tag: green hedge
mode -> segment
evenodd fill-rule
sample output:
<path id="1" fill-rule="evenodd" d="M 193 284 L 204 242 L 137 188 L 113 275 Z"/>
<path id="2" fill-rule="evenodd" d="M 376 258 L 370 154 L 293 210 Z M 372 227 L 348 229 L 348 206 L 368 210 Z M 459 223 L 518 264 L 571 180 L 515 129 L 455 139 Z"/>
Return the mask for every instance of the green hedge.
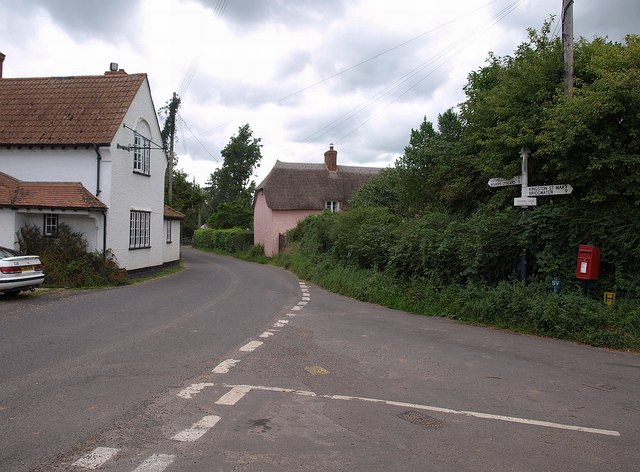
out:
<path id="1" fill-rule="evenodd" d="M 254 237 L 253 233 L 238 228 L 226 229 L 221 229 L 201 228 L 194 231 L 194 237 L 193 246 L 198 248 L 223 250 L 232 253 L 241 252 L 246 250 L 252 246 Z"/>

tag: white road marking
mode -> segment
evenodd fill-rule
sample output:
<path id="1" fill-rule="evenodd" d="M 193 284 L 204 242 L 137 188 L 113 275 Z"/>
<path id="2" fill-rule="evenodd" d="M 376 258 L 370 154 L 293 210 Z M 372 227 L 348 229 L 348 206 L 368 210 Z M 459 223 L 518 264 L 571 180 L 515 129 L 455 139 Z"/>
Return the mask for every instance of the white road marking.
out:
<path id="1" fill-rule="evenodd" d="M 249 392 L 251 391 L 251 387 L 239 386 L 240 387 L 235 387 L 218 399 L 215 403 L 221 405 L 234 405 L 241 399 Z"/>
<path id="2" fill-rule="evenodd" d="M 210 429 L 221 419 L 219 416 L 215 415 L 204 416 L 199 422 L 195 423 L 189 428 L 178 433 L 171 438 L 172 440 L 184 442 L 191 442 L 195 441 L 205 434 Z"/>
<path id="3" fill-rule="evenodd" d="M 417 404 L 362 397 L 338 395 L 318 395 L 312 392 L 286 388 L 259 386 L 235 385 L 226 385 L 224 386 L 233 388 L 240 387 L 250 390 L 272 391 L 279 392 L 330 399 L 334 400 L 359 401 L 375 403 L 380 403 L 393 406 L 438 412 L 441 413 L 461 415 L 472 417 L 538 426 L 589 433 L 614 436 L 620 436 L 620 432 L 613 430 L 600 429 L 529 419 L 470 411 L 460 410 Z"/>
<path id="4" fill-rule="evenodd" d="M 293 311 L 298 311 L 302 309 L 302 307 L 300 306 L 295 306 L 290 309 Z"/>
<path id="5" fill-rule="evenodd" d="M 133 472 L 162 472 L 174 461 L 175 457 L 174 455 L 160 454 L 154 454 L 137 467 Z"/>
<path id="6" fill-rule="evenodd" d="M 286 316 L 289 317 L 294 317 L 297 315 L 293 313 L 287 313 Z"/>
<path id="7" fill-rule="evenodd" d="M 300 306 L 304 306 L 307 305 L 308 301 L 301 301 L 296 305 Z"/>
<path id="8" fill-rule="evenodd" d="M 117 454 L 121 450 L 116 448 L 102 447 L 97 447 L 91 452 L 85 455 L 73 463 L 72 465 L 88 469 L 96 469 L 102 466 L 106 462 Z"/>
<path id="9" fill-rule="evenodd" d="M 269 331 L 266 331 L 259 335 L 260 338 L 267 338 L 274 335 L 274 333 Z"/>
<path id="10" fill-rule="evenodd" d="M 214 383 L 196 383 L 180 391 L 177 396 L 182 398 L 189 399 L 194 395 L 198 393 L 207 387 L 214 386 Z"/>
<path id="11" fill-rule="evenodd" d="M 238 363 L 240 362 L 240 360 L 232 359 L 227 359 L 219 364 L 214 368 L 212 372 L 215 373 L 221 374 L 228 373 L 230 369 Z"/>
<path id="12" fill-rule="evenodd" d="M 289 320 L 278 320 L 274 325 L 275 327 L 280 328 L 284 327 L 285 325 L 289 323 Z"/>
<path id="13" fill-rule="evenodd" d="M 262 345 L 264 343 L 261 341 L 251 341 L 239 349 L 239 351 L 246 352 L 250 352 L 254 350 L 258 347 Z"/>
<path id="14" fill-rule="evenodd" d="M 310 297 L 308 296 L 304 296 L 300 299 L 303 301 L 310 301 Z"/>

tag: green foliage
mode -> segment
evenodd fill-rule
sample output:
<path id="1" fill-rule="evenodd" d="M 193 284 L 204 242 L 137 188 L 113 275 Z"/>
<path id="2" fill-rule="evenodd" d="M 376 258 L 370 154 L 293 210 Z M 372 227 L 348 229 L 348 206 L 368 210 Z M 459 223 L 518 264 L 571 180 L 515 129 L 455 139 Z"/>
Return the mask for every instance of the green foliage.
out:
<path id="1" fill-rule="evenodd" d="M 201 228 L 194 232 L 194 239 L 193 246 L 198 248 L 220 250 L 230 253 L 235 253 L 245 251 L 253 245 L 253 233 L 238 228 L 224 229 Z"/>
<path id="2" fill-rule="evenodd" d="M 214 229 L 226 229 L 238 227 L 248 229 L 252 227 L 253 219 L 253 212 L 251 207 L 247 205 L 246 201 L 240 199 L 232 201 L 221 203 L 218 207 L 217 211 L 212 214 L 207 221 L 207 224 Z"/>
<path id="3" fill-rule="evenodd" d="M 196 229 L 200 226 L 201 213 L 205 200 L 205 193 L 194 180 L 192 183 L 188 179 L 188 174 L 182 170 L 174 169 L 173 176 L 173 199 L 171 203 L 168 202 L 168 191 L 165 187 L 165 202 L 178 211 L 186 215 L 181 224 L 182 234 L 186 237 L 191 237 Z"/>
<path id="4" fill-rule="evenodd" d="M 52 287 L 76 288 L 83 287 L 95 287 L 109 285 L 119 285 L 126 282 L 126 272 L 120 269 L 112 252 L 108 250 L 106 254 L 94 253 L 87 253 L 87 243 L 81 232 L 73 232 L 70 227 L 61 223 L 53 237 L 44 237 L 36 226 L 27 226 L 20 229 L 18 233 L 18 238 L 20 249 L 23 253 L 35 254 L 40 257 L 45 275 L 45 286 Z"/>
<path id="5" fill-rule="evenodd" d="M 211 174 L 209 182 L 210 186 L 209 190 L 212 210 L 217 211 L 219 206 L 224 203 L 240 201 L 244 202 L 246 206 L 250 209 L 256 182 L 251 181 L 251 177 L 255 168 L 259 167 L 262 156 L 260 138 L 253 138 L 253 133 L 248 124 L 239 127 L 238 136 L 234 135 L 229 142 L 221 152 L 224 161 L 221 167 Z"/>

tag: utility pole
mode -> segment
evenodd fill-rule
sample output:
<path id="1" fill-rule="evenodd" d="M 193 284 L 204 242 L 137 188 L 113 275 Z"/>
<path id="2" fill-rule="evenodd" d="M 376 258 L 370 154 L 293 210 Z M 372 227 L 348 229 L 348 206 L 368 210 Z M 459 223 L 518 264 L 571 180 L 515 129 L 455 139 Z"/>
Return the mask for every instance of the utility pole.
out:
<path id="1" fill-rule="evenodd" d="M 168 199 L 170 204 L 172 203 L 173 183 L 174 150 L 175 130 L 175 117 L 177 110 L 179 101 L 175 92 L 174 91 L 171 103 L 169 108 L 170 130 L 170 134 L 168 172 Z"/>
<path id="2" fill-rule="evenodd" d="M 564 92 L 565 96 L 571 96 L 574 82 L 573 62 L 573 0 L 563 0 L 562 13 L 562 38 L 564 55 Z"/>

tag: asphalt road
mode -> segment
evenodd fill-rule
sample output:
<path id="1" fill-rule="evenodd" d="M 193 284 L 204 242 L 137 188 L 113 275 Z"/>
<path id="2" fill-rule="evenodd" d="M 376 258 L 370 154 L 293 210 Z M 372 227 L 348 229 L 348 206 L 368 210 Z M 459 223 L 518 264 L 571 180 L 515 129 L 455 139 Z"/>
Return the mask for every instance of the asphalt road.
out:
<path id="1" fill-rule="evenodd" d="M 200 261 L 188 249 L 186 272 L 134 287 L 0 303 L 0 343 L 2 382 L 0 386 L 0 470 L 159 472 L 164 471 L 532 471 L 634 471 L 640 462 L 640 356 L 460 324 L 448 320 L 416 316 L 350 300 L 299 281 L 284 271 L 205 254 Z M 201 279 L 212 289 L 202 291 Z"/>
<path id="2" fill-rule="evenodd" d="M 187 268 L 180 273 L 141 284 L 105 290 L 76 291 L 33 297 L 29 295 L 0 299 L 0 471 L 26 471 L 45 463 L 62 452 L 74 449 L 78 444 L 124 417 L 136 414 L 151 398 L 218 363 L 221 355 L 261 329 L 281 308 L 294 300 L 299 289 L 295 278 L 278 268 L 249 264 L 187 249 L 182 253 Z"/>

